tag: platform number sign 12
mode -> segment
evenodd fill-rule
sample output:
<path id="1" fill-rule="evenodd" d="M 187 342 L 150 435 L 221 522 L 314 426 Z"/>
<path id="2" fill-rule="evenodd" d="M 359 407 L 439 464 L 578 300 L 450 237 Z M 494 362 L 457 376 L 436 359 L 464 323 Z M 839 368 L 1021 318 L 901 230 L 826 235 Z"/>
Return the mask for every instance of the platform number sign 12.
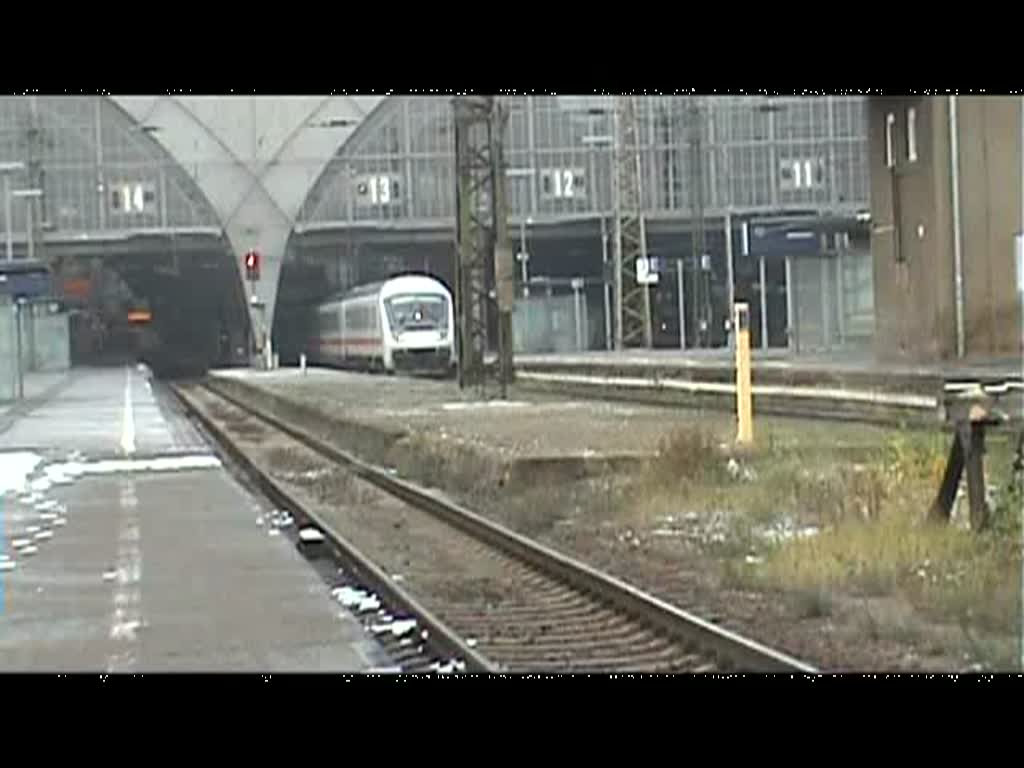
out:
<path id="1" fill-rule="evenodd" d="M 564 199 L 580 197 L 584 190 L 584 174 L 580 169 L 563 168 L 544 171 L 542 175 L 542 191 L 545 196 Z"/>
<path id="2" fill-rule="evenodd" d="M 572 169 L 562 169 L 564 170 L 554 172 L 553 177 L 555 187 L 554 191 L 555 197 L 572 197 L 574 193 L 574 173 Z"/>

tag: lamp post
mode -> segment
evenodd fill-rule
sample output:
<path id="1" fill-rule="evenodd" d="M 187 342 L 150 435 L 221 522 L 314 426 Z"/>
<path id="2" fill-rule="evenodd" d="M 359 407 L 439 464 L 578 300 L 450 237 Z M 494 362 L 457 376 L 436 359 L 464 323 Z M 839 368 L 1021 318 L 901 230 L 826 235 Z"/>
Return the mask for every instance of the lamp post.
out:
<path id="1" fill-rule="evenodd" d="M 28 257 L 30 260 L 34 259 L 35 253 L 33 210 L 33 201 L 42 197 L 43 193 L 42 189 L 38 188 L 26 188 L 12 191 L 10 196 L 14 199 L 27 200 L 26 213 L 26 223 L 28 246 Z"/>
<path id="2" fill-rule="evenodd" d="M 521 274 L 524 298 L 529 297 L 529 290 L 528 286 L 529 276 L 528 272 L 529 252 L 527 248 L 527 227 L 533 224 L 533 218 L 529 216 L 521 221 L 520 226 L 520 250 L 516 257 L 521 266 Z"/>
<path id="3" fill-rule="evenodd" d="M 22 338 L 22 317 L 25 304 L 25 299 L 19 296 L 14 305 L 15 320 L 16 352 L 16 360 L 15 364 L 17 375 L 17 399 L 21 401 L 24 397 L 24 372 Z"/>
<path id="4" fill-rule="evenodd" d="M 12 173 L 24 170 L 25 166 L 23 162 L 0 162 L 0 173 L 3 177 L 5 224 L 6 256 L 7 261 L 13 261 L 13 234 L 11 200 L 10 177 Z"/>
<path id="5" fill-rule="evenodd" d="M 611 302 L 607 277 L 608 269 L 608 237 L 606 221 L 606 213 L 597 197 L 595 147 L 613 147 L 614 137 L 610 135 L 597 135 L 591 134 L 582 137 L 581 142 L 588 147 L 588 153 L 590 181 L 589 185 L 594 209 L 598 212 L 600 219 L 603 276 L 602 285 L 602 296 L 604 308 L 605 328 L 605 346 L 608 351 L 613 348 L 612 339 Z M 591 110 L 592 115 L 605 115 L 606 110 Z"/>

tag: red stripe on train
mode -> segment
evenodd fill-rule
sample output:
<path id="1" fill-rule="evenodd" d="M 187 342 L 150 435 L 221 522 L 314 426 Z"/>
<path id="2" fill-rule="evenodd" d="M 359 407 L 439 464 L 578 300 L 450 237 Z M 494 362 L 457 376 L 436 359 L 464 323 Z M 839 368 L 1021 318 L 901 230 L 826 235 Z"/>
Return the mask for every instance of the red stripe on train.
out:
<path id="1" fill-rule="evenodd" d="M 318 338 L 313 340 L 315 343 L 326 346 L 342 346 L 346 345 L 361 346 L 377 346 L 381 345 L 383 340 L 380 338 L 348 338 L 344 339 L 340 338 Z"/>

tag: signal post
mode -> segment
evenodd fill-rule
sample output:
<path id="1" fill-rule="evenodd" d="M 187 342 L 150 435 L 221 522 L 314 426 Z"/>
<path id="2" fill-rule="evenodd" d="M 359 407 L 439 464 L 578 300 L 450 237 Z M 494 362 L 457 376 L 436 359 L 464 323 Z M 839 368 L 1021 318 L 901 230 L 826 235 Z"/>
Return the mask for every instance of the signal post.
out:
<path id="1" fill-rule="evenodd" d="M 737 413 L 737 436 L 736 441 L 739 445 L 748 446 L 753 444 L 752 399 L 750 348 L 749 304 L 737 302 L 734 306 L 734 326 L 736 330 L 736 345 L 735 349 Z"/>
<path id="2" fill-rule="evenodd" d="M 258 356 L 262 356 L 264 368 L 270 370 L 273 366 L 272 346 L 265 320 L 265 305 L 257 294 L 256 285 L 260 278 L 262 256 L 257 249 L 250 249 L 243 255 L 243 264 L 245 271 L 245 278 L 250 287 L 248 301 L 250 308 L 251 325 L 256 347 L 255 351 Z M 257 313 L 260 321 L 256 322 Z"/>

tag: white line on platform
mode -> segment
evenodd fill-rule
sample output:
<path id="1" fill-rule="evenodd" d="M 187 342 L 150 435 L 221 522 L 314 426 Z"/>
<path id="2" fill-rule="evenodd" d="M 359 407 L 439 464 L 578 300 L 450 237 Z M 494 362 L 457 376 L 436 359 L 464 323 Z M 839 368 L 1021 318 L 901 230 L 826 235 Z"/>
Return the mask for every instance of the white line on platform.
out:
<path id="1" fill-rule="evenodd" d="M 116 583 L 113 599 L 113 611 L 109 635 L 115 646 L 107 661 L 107 669 L 111 672 L 123 671 L 132 667 L 136 660 L 136 631 L 142 627 L 140 583 L 142 575 L 142 562 L 138 513 L 138 502 L 133 481 L 127 478 L 122 480 L 119 504 L 118 559 L 114 572 Z"/>
<path id="2" fill-rule="evenodd" d="M 125 396 L 122 425 L 121 448 L 126 455 L 132 455 L 135 451 L 135 430 L 132 397 L 132 372 L 130 367 L 126 367 Z"/>

